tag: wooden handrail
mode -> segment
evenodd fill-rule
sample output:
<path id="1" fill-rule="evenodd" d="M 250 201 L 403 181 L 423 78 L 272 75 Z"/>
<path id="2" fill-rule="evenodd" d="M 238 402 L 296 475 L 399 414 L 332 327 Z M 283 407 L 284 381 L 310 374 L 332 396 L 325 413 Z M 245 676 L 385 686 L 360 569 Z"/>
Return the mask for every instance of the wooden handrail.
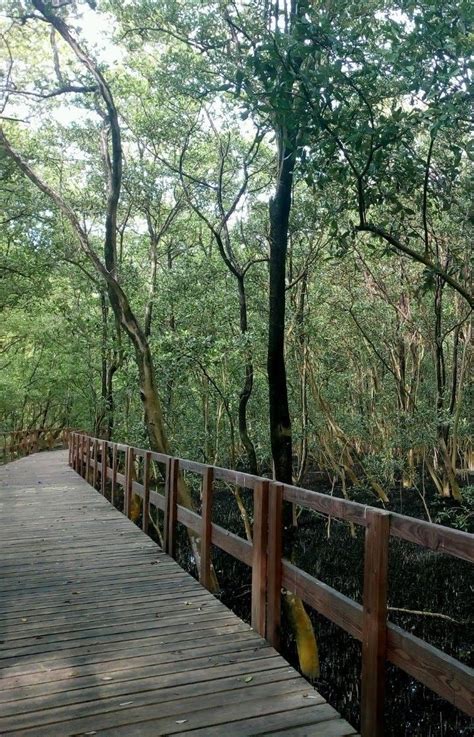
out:
<path id="1" fill-rule="evenodd" d="M 210 585 L 211 545 L 214 545 L 252 568 L 252 626 L 278 649 L 280 638 L 280 596 L 282 587 L 298 596 L 307 604 L 362 643 L 361 737 L 382 737 L 383 730 L 384 661 L 389 661 L 469 715 L 474 716 L 474 672 L 471 668 L 387 620 L 387 601 L 389 538 L 394 537 L 473 563 L 474 559 L 474 535 L 357 503 L 248 474 L 93 438 L 80 433 L 71 433 L 69 437 L 70 465 L 96 487 L 100 473 L 102 494 L 107 479 L 111 481 L 112 497 L 118 484 L 124 488 L 125 510 L 129 514 L 132 492 L 144 500 L 143 529 L 148 527 L 149 508 L 155 506 L 164 512 L 165 551 L 175 557 L 177 522 L 201 538 L 200 580 L 206 587 Z M 282 507 L 284 500 L 366 528 L 365 539 L 364 591 L 362 605 L 300 569 L 282 557 Z M 213 485 L 216 480 L 223 480 L 254 491 L 254 539 L 252 543 L 212 522 Z M 180 505 L 177 496 L 178 476 L 184 469 L 202 475 L 202 516 Z M 150 463 L 152 459 L 165 465 L 165 494 L 150 488 Z M 133 465 L 136 458 L 144 459 L 144 484 L 133 478 Z M 125 474 L 118 473 L 118 453 L 125 453 Z"/>
<path id="2" fill-rule="evenodd" d="M 45 427 L 26 430 L 8 431 L 0 432 L 0 462 L 5 463 L 23 457 L 40 450 L 51 449 L 59 447 L 67 447 L 69 442 L 69 435 L 72 430 L 71 428 L 53 427 Z"/>

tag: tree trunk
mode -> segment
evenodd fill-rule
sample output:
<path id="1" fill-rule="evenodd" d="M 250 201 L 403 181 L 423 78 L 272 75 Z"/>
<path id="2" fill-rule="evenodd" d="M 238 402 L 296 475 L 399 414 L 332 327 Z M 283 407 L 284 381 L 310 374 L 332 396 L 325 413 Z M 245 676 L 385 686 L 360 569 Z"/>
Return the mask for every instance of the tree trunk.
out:
<path id="1" fill-rule="evenodd" d="M 275 194 L 270 203 L 270 248 L 269 323 L 267 366 L 269 389 L 269 405 L 271 446 L 275 479 L 284 483 L 292 484 L 292 441 L 285 361 L 285 332 L 286 262 L 288 243 L 288 232 L 295 158 L 295 147 L 288 144 L 284 132 L 280 131 L 278 135 L 279 168 Z M 304 675 L 311 679 L 319 676 L 319 659 L 316 639 L 311 622 L 302 602 L 298 597 L 286 592 L 285 600 L 295 635 L 300 666 Z M 283 522 L 287 539 L 292 548 L 293 513 L 291 504 L 284 504 Z"/>
<path id="2" fill-rule="evenodd" d="M 285 483 L 292 483 L 292 447 L 291 424 L 289 411 L 284 347 L 285 327 L 285 280 L 288 239 L 288 229 L 295 158 L 295 151 L 285 141 L 282 133 L 279 135 L 279 170 L 275 194 L 270 203 L 270 249 L 269 324 L 267 366 L 269 389 L 269 402 L 271 445 L 275 478 Z"/>
<path id="3" fill-rule="evenodd" d="M 246 451 L 250 473 L 258 476 L 258 467 L 255 449 L 254 445 L 248 433 L 247 412 L 247 406 L 253 389 L 254 371 L 250 347 L 245 346 L 245 381 L 242 389 L 239 395 L 239 435 L 242 443 Z M 240 320 L 240 327 L 241 335 L 245 338 L 248 330 L 247 307 L 244 276 L 240 275 L 237 280 L 238 285 Z"/>

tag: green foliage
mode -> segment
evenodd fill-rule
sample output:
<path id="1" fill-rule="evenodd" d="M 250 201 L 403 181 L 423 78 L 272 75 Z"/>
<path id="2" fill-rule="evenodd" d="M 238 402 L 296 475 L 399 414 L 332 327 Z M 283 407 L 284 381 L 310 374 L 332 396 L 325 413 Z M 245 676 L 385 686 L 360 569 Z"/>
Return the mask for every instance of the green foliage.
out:
<path id="1" fill-rule="evenodd" d="M 119 279 L 143 325 L 146 311 L 151 310 L 150 342 L 171 445 L 180 454 L 217 463 L 245 466 L 246 458 L 238 438 L 238 409 L 246 359 L 253 357 L 254 385 L 248 408 L 248 427 L 262 469 L 271 468 L 268 431 L 266 353 L 268 309 L 268 206 L 276 175 L 275 137 L 286 136 L 297 153 L 287 272 L 287 370 L 296 454 L 300 463 L 307 442 L 309 465 L 340 475 L 349 453 L 355 475 L 363 485 L 369 477 L 388 487 L 407 473 L 409 451 L 438 460 L 439 428 L 447 428 L 457 465 L 466 463 L 469 451 L 468 407 L 463 392 L 469 365 L 468 311 L 461 295 L 444 285 L 437 327 L 434 302 L 442 270 L 462 286 L 468 283 L 469 184 L 472 153 L 468 130 L 467 67 L 470 32 L 467 4 L 434 2 L 300 3 L 296 17 L 269 15 L 270 4 L 185 1 L 119 3 L 111 0 L 93 11 L 79 3 L 60 9 L 71 28 L 80 23 L 85 43 L 92 44 L 91 24 L 98 20 L 101 69 L 112 86 L 120 116 L 125 162 L 118 221 Z M 142 444 L 146 441 L 132 348 L 117 329 L 100 280 L 79 250 L 71 228 L 51 202 L 20 175 L 10 158 L 2 156 L 1 302 L 3 314 L 0 398 L 5 429 L 46 420 L 95 430 L 107 409 L 102 375 L 115 361 L 113 437 Z M 12 60 L 5 128 L 15 147 L 71 205 L 101 255 L 107 192 L 100 142 L 107 123 L 95 93 L 70 93 L 41 98 L 60 87 L 48 26 L 31 18 L 22 23 L 23 4 L 3 3 L 9 19 L 1 22 Z M 228 235 L 232 258 L 245 272 L 249 330 L 239 330 L 239 300 L 235 280 L 222 258 L 215 232 Z M 62 41 L 56 41 L 63 83 L 89 86 L 89 74 Z M 372 222 L 429 262 L 420 266 L 383 239 L 373 239 L 356 228 Z M 254 159 L 247 156 L 257 131 L 260 143 Z M 113 43 L 120 61 L 106 62 Z M 222 211 L 232 213 L 223 225 Z"/>

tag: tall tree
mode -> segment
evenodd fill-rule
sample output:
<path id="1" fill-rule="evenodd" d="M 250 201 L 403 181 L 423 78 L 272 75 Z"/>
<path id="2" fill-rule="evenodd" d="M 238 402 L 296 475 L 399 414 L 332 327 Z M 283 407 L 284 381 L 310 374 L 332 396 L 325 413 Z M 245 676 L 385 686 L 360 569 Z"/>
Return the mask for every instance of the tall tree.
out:
<path id="1" fill-rule="evenodd" d="M 106 285 L 109 300 L 116 318 L 133 345 L 140 383 L 140 396 L 143 403 L 146 424 L 152 448 L 168 455 L 170 451 L 156 381 L 153 359 L 148 338 L 132 308 L 128 296 L 121 285 L 117 265 L 117 214 L 122 184 L 123 155 L 121 130 L 118 113 L 111 87 L 98 65 L 79 43 L 62 17 L 54 12 L 51 5 L 38 0 L 32 0 L 34 7 L 40 14 L 40 18 L 48 23 L 62 38 L 92 78 L 93 84 L 85 85 L 65 85 L 52 92 L 60 94 L 72 91 L 85 94 L 98 94 L 97 111 L 101 118 L 100 141 L 103 163 L 107 179 L 107 195 L 104 222 L 103 262 L 97 254 L 86 230 L 73 209 L 57 190 L 47 183 L 13 147 L 3 130 L 0 127 L 0 142 L 5 152 L 16 164 L 26 177 L 53 202 L 69 222 L 82 250 Z M 189 490 L 181 478 L 179 484 L 179 498 L 185 506 L 192 507 Z M 195 554 L 199 556 L 198 544 L 193 536 Z M 55 56 L 56 68 L 58 63 Z"/>

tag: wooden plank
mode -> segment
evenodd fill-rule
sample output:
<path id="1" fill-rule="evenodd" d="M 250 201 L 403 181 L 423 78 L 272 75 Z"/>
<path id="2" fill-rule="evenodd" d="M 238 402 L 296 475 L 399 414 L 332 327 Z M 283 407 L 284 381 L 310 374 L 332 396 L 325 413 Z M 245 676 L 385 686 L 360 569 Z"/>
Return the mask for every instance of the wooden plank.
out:
<path id="1" fill-rule="evenodd" d="M 202 525 L 202 521 L 201 516 L 197 514 L 197 513 L 182 506 L 178 504 L 177 509 L 177 513 L 176 515 L 177 521 L 183 524 L 190 530 L 199 535 L 201 534 Z"/>
<path id="2" fill-rule="evenodd" d="M 268 481 L 261 481 L 255 486 L 254 493 L 253 549 L 252 562 L 251 616 L 251 623 L 254 630 L 264 637 L 265 636 L 266 612 L 267 555 L 268 523 L 268 492 L 269 486 Z"/>
<path id="3" fill-rule="evenodd" d="M 199 579 L 201 584 L 207 589 L 212 588 L 212 580 L 211 576 L 212 572 L 211 547 L 212 529 L 213 491 L 214 480 L 213 467 L 208 467 L 204 470 L 202 485 L 202 509 L 201 513 L 202 521 L 200 551 L 200 560 Z"/>
<path id="4" fill-rule="evenodd" d="M 165 498 L 164 545 L 164 549 L 167 554 L 174 558 L 176 554 L 176 535 L 177 513 L 177 501 L 179 473 L 179 460 L 175 458 L 170 458 L 167 464 L 166 475 Z"/>
<path id="5" fill-rule="evenodd" d="M 107 476 L 108 456 L 108 444 L 106 440 L 103 440 L 101 450 L 101 493 L 105 497 Z"/>
<path id="6" fill-rule="evenodd" d="M 76 461 L 75 468 L 76 472 L 82 476 L 81 467 L 82 463 L 81 454 L 83 454 L 83 439 L 82 435 L 77 433 L 76 436 Z"/>
<path id="7" fill-rule="evenodd" d="M 163 494 L 159 493 L 154 490 L 150 490 L 150 504 L 156 507 L 162 511 L 164 511 L 166 507 L 166 500 Z"/>
<path id="8" fill-rule="evenodd" d="M 14 583 L 6 585 L 2 585 L 1 592 L 6 595 L 9 592 L 16 592 L 18 585 L 28 587 L 28 591 L 33 591 L 38 595 L 43 593 L 47 595 L 49 591 L 61 591 L 65 593 L 71 593 L 76 589 L 80 589 L 82 585 L 92 588 L 108 583 L 116 586 L 120 586 L 126 582 L 129 577 L 129 571 L 125 568 L 118 571 L 105 572 L 99 576 L 84 575 L 77 581 L 73 578 L 68 579 L 62 578 L 58 580 L 58 576 L 35 580 L 34 585 L 28 580 L 17 579 L 18 584 Z M 137 585 L 142 582 L 147 582 L 150 578 L 149 574 L 145 569 L 137 572 L 134 578 L 134 584 Z M 172 577 L 178 575 L 177 572 L 171 572 Z M 159 576 L 159 573 L 155 573 L 154 576 Z M 165 571 L 161 576 L 165 576 Z M 74 593 L 80 593 L 80 590 Z"/>
<path id="9" fill-rule="evenodd" d="M 278 650 L 280 643 L 281 601 L 282 575 L 283 540 L 283 521 L 282 517 L 283 495 L 283 488 L 281 484 L 271 483 L 269 488 L 268 533 L 267 566 L 267 599 L 266 622 L 266 639 Z"/>
<path id="10" fill-rule="evenodd" d="M 124 638 L 130 639 L 145 639 L 152 637 L 181 636 L 186 627 L 179 621 L 171 623 L 174 619 L 163 623 L 141 623 L 137 626 L 133 625 L 117 625 L 107 631 L 98 631 L 91 633 L 85 630 L 82 637 L 79 631 L 75 637 L 66 636 L 48 639 L 44 638 L 40 643 L 29 642 L 25 639 L 21 641 L 12 641 L 12 648 L 4 648 L 2 655 L 2 661 L 17 657 L 22 657 L 34 655 L 42 656 L 48 653 L 57 654 L 76 651 L 80 648 L 89 647 L 95 647 L 100 644 L 112 644 Z M 214 618 L 214 614 L 200 618 L 198 623 L 191 620 L 193 626 L 193 633 L 196 639 L 200 633 L 220 627 L 235 627 L 235 620 L 229 611 L 229 614 Z"/>
<path id="11" fill-rule="evenodd" d="M 474 559 L 474 537 L 468 533 L 408 517 L 392 512 L 392 518 L 390 534 L 394 536 L 438 552 L 449 554 L 472 563 Z M 330 516 L 334 516 L 365 527 L 367 523 L 366 516 L 366 506 L 358 503 L 343 499 L 339 499 L 320 493 L 288 485 L 284 485 L 284 496 L 285 500 Z"/>
<path id="12" fill-rule="evenodd" d="M 87 437 L 86 440 L 86 465 L 85 478 L 88 483 L 90 482 L 90 460 L 91 446 L 89 437 Z"/>
<path id="13" fill-rule="evenodd" d="M 133 481 L 134 457 L 134 449 L 128 445 L 126 453 L 126 470 L 125 474 L 124 497 L 124 513 L 129 519 L 131 512 L 132 489 Z"/>
<path id="14" fill-rule="evenodd" d="M 474 563 L 474 535 L 469 533 L 439 525 L 392 513 L 391 520 L 391 535 L 407 541 L 438 552 L 448 554 L 469 562 Z"/>
<path id="15" fill-rule="evenodd" d="M 285 484 L 283 494 L 284 500 L 329 516 L 332 516 L 352 522 L 362 526 L 366 526 L 366 506 L 358 503 L 343 499 L 336 498 L 329 495 L 300 488 Z"/>
<path id="16" fill-rule="evenodd" d="M 206 469 L 206 465 L 198 462 L 193 461 L 186 459 L 181 459 L 180 457 L 179 461 L 181 470 L 186 470 L 197 473 L 203 475 Z"/>
<path id="17" fill-rule="evenodd" d="M 318 725 L 291 726 L 289 729 L 274 731 L 271 732 L 271 737 L 346 737 L 350 736 L 354 737 L 358 737 L 353 727 L 339 719 L 336 720 L 332 719 L 330 721 L 326 721 Z"/>
<path id="18" fill-rule="evenodd" d="M 242 488 L 254 489 L 258 482 L 267 480 L 250 474 L 237 471 L 218 467 L 214 467 L 214 476 L 215 480 L 223 480 Z"/>
<path id="19" fill-rule="evenodd" d="M 132 633 L 126 637 L 120 634 L 98 642 L 84 641 L 82 645 L 69 648 L 54 648 L 43 652 L 37 651 L 28 655 L 29 659 L 26 672 L 32 672 L 36 663 L 41 663 L 41 667 L 53 668 L 55 663 L 60 667 L 64 666 L 64 658 L 70 664 L 77 662 L 89 662 L 91 657 L 91 647 L 96 655 L 101 654 L 100 661 L 110 658 L 112 654 L 133 648 L 134 652 L 140 648 L 146 648 L 148 652 L 157 650 L 161 650 L 162 646 L 171 646 L 178 651 L 182 643 L 191 641 L 197 645 L 201 642 L 209 642 L 211 637 L 222 636 L 228 639 L 233 637 L 237 634 L 248 633 L 250 628 L 242 623 L 232 624 L 227 623 L 222 625 L 218 624 L 214 627 L 202 628 L 195 632 L 183 631 L 182 627 L 178 631 L 145 636 L 139 633 Z M 2 661 L 2 668 L 8 668 L 9 673 L 24 672 L 25 655 L 6 658 Z"/>
<path id="20" fill-rule="evenodd" d="M 115 665 L 104 672 L 113 674 L 112 690 L 128 694 L 137 693 L 144 687 L 150 686 L 148 679 L 155 679 L 168 675 L 200 669 L 204 670 L 231 664 L 244 664 L 242 669 L 265 670 L 281 667 L 280 659 L 273 649 L 267 646 L 266 648 L 237 650 L 223 653 L 220 647 L 213 654 L 202 648 L 191 663 L 188 659 L 172 657 L 169 652 L 165 659 L 150 657 L 139 659 L 137 663 L 122 661 L 122 667 Z M 97 672 L 81 675 L 74 673 L 73 683 L 70 676 L 60 679 L 30 684 L 24 687 L 8 688 L 0 693 L 2 715 L 18 713 L 18 708 L 26 706 L 29 713 L 42 707 L 45 697 L 50 698 L 56 707 L 71 703 L 78 704 L 82 702 L 89 703 L 97 698 Z M 28 699 L 28 703 L 19 704 L 15 702 Z M 163 693 L 162 700 L 167 697 Z"/>
<path id="21" fill-rule="evenodd" d="M 111 502 L 113 506 L 115 503 L 115 495 L 117 480 L 118 455 L 117 443 L 113 443 L 112 460 L 111 491 Z"/>
<path id="22" fill-rule="evenodd" d="M 151 461 L 151 451 L 146 451 L 144 455 L 143 478 L 143 494 L 144 492 L 143 501 L 142 528 L 144 533 L 147 534 L 149 525 L 150 499 L 150 483 Z"/>
<path id="23" fill-rule="evenodd" d="M 289 694 L 277 699 L 271 699 L 258 705 L 255 701 L 246 705 L 245 715 L 242 709 L 226 710 L 213 720 L 213 725 L 202 730 L 185 728 L 168 730 L 167 734 L 180 733 L 184 736 L 204 734 L 208 737 L 222 737 L 223 732 L 227 737 L 248 737 L 248 735 L 271 734 L 275 728 L 291 727 L 303 724 L 310 726 L 320 723 L 326 724 L 338 716 L 336 711 L 326 703 L 318 703 L 308 706 L 308 701 L 294 694 Z M 116 729 L 114 737 L 124 737 L 124 732 L 120 733 Z M 190 719 L 192 727 L 201 725 L 194 720 Z M 130 731 L 129 737 L 137 737 L 137 732 Z M 142 737 L 151 737 L 151 733 L 145 732 Z M 221 717 L 229 721 L 220 722 Z M 113 737 L 110 733 L 106 737 Z"/>
<path id="24" fill-rule="evenodd" d="M 157 614 L 157 603 L 161 610 L 165 612 L 176 610 L 180 612 L 186 611 L 190 618 L 195 612 L 198 620 L 203 616 L 203 612 L 216 611 L 222 611 L 215 602 L 211 602 L 202 595 L 194 590 L 190 590 L 183 586 L 183 593 L 175 596 L 172 591 L 165 592 L 159 602 L 148 594 L 136 595 L 127 599 L 117 598 L 111 601 L 109 610 L 101 604 L 96 607 L 97 612 L 103 616 L 110 615 L 110 621 L 119 624 L 128 617 L 133 619 L 134 606 L 140 606 L 140 612 L 136 614 L 136 621 L 154 618 Z M 72 606 L 52 609 L 48 616 L 32 611 L 28 618 L 28 625 L 24 624 L 18 616 L 10 628 L 2 629 L 2 635 L 10 635 L 11 639 L 39 635 L 47 634 L 51 631 L 50 622 L 54 622 L 57 632 L 61 633 L 72 630 L 70 623 L 79 628 L 94 628 L 94 607 L 83 607 L 78 611 Z M 64 615 L 69 610 L 69 616 Z"/>
<path id="25" fill-rule="evenodd" d="M 99 611 L 103 605 L 98 603 L 96 595 L 91 593 L 92 595 L 71 600 L 69 607 L 64 606 L 66 603 L 63 595 L 53 602 L 47 601 L 30 608 L 29 616 L 33 617 L 54 616 L 58 611 L 63 612 L 69 618 L 69 612 L 73 606 L 75 612 L 89 612 L 90 610 Z M 156 581 L 153 581 L 152 586 L 126 591 L 111 592 L 107 600 L 109 604 L 105 607 L 113 612 L 117 607 L 126 609 L 150 600 L 150 588 L 156 587 Z M 195 590 L 197 589 L 186 580 L 186 584 L 182 584 L 178 592 L 174 590 L 160 591 L 160 600 L 165 603 L 174 599 L 182 603 L 187 600 L 191 602 L 189 606 L 199 600 L 206 593 Z M 15 612 L 11 612 L 11 616 L 19 620 L 24 612 L 24 605 L 20 604 Z"/>
<path id="26" fill-rule="evenodd" d="M 159 607 L 160 614 L 178 612 L 176 620 L 193 617 L 197 622 L 204 621 L 203 613 L 216 615 L 216 621 L 220 619 L 223 609 L 202 599 L 198 599 L 198 603 L 191 606 L 186 606 L 182 598 L 169 601 L 168 606 L 164 605 Z M 86 631 L 93 637 L 100 628 L 100 622 L 94 621 L 89 610 L 81 616 L 76 615 L 72 611 L 70 618 L 63 618 L 56 613 L 51 616 L 51 623 L 54 623 L 56 635 L 74 634 L 80 631 L 82 635 Z M 111 626 L 119 626 L 132 620 L 135 624 L 139 622 L 154 622 L 157 617 L 157 602 L 152 600 L 142 602 L 138 613 L 133 611 L 133 607 L 123 608 L 117 610 L 112 607 L 107 619 Z M 15 640 L 18 644 L 22 644 L 18 641 L 30 638 L 47 637 L 51 631 L 51 627 L 47 622 L 43 621 L 26 628 L 23 622 L 1 633 L 8 636 L 9 642 Z"/>
<path id="27" fill-rule="evenodd" d="M 156 609 L 152 616 L 134 619 L 132 624 L 126 621 L 118 620 L 109 626 L 110 633 L 106 628 L 99 626 L 89 626 L 86 621 L 75 630 L 65 628 L 56 635 L 45 634 L 40 636 L 41 645 L 37 645 L 38 636 L 9 638 L 10 649 L 5 651 L 5 657 L 11 657 L 6 653 L 23 650 L 23 654 L 30 650 L 30 646 L 38 647 L 37 652 L 51 652 L 50 645 L 56 645 L 61 649 L 66 644 L 70 648 L 72 641 L 79 647 L 83 645 L 83 641 L 96 642 L 109 635 L 140 633 L 144 636 L 154 636 L 162 634 L 169 634 L 186 628 L 186 624 L 191 620 L 195 626 L 196 631 L 212 628 L 212 623 L 222 626 L 233 621 L 231 615 L 223 609 L 219 610 L 210 609 L 189 613 L 187 605 L 177 606 L 179 614 L 173 615 L 173 624 L 170 624 L 172 618 L 166 618 L 163 623 L 156 615 Z"/>
<path id="28" fill-rule="evenodd" d="M 144 485 L 134 479 L 132 479 L 132 493 L 142 498 L 144 497 Z"/>
<path id="29" fill-rule="evenodd" d="M 74 436 L 74 452 L 73 467 L 76 472 L 78 472 L 78 449 L 79 437 L 77 433 L 75 433 Z"/>
<path id="30" fill-rule="evenodd" d="M 142 672 L 131 673 L 129 679 L 121 680 L 119 674 L 105 680 L 101 686 L 102 696 L 98 698 L 97 680 L 94 676 L 83 678 L 91 685 L 74 688 L 74 683 L 63 683 L 67 690 L 59 690 L 60 683 L 45 684 L 46 694 L 31 698 L 20 706 L 14 702 L 2 705 L 3 721 L 5 730 L 36 728 L 47 725 L 53 728 L 53 723 L 66 722 L 73 717 L 75 723 L 79 718 L 94 715 L 109 715 L 120 710 L 116 702 L 107 703 L 116 696 L 131 698 L 132 701 L 144 691 L 154 690 L 155 694 L 154 702 L 160 704 L 172 713 L 185 707 L 186 703 L 176 703 L 175 697 L 167 698 L 166 691 L 173 684 L 184 685 L 193 678 L 189 674 L 189 663 L 184 664 L 175 659 L 174 663 L 149 666 Z M 201 658 L 194 671 L 202 683 L 233 675 L 238 676 L 247 672 L 254 673 L 274 670 L 277 666 L 278 656 L 251 660 L 252 652 L 237 655 L 211 656 L 207 664 L 205 658 Z M 301 682 L 294 671 L 292 681 L 276 681 L 275 688 L 277 692 L 293 691 L 301 692 Z M 198 702 L 193 702 L 191 706 L 197 710 L 208 707 L 209 699 L 200 707 Z M 242 695 L 237 688 L 236 701 L 242 699 Z M 134 714 L 140 720 L 143 710 Z M 129 715 L 120 723 L 129 723 Z M 47 710 L 43 708 L 45 702 L 49 702 Z M 20 707 L 26 707 L 25 712 L 21 714 Z M 227 697 L 232 702 L 230 690 Z M 106 718 L 101 719 L 107 727 Z"/>
<path id="31" fill-rule="evenodd" d="M 153 451 L 152 452 L 152 459 L 156 461 L 161 463 L 166 464 L 168 460 L 171 457 L 164 454 Z"/>
<path id="32" fill-rule="evenodd" d="M 95 489 L 97 487 L 98 467 L 98 439 L 94 438 L 93 443 L 93 480 L 92 485 Z"/>
<path id="33" fill-rule="evenodd" d="M 384 711 L 385 667 L 387 627 L 388 552 L 390 529 L 390 513 L 382 511 L 368 510 L 367 515 L 367 523 L 365 539 L 362 641 L 361 709 L 361 737 L 384 737 Z"/>
<path id="34" fill-rule="evenodd" d="M 35 737 L 64 737 L 68 735 L 85 734 L 101 725 L 103 729 L 112 730 L 106 734 L 130 736 L 139 735 L 151 737 L 183 731 L 185 723 L 200 726 L 229 724 L 242 716 L 242 706 L 244 701 L 247 714 L 257 717 L 261 714 L 278 712 L 285 708 L 296 709 L 303 705 L 300 680 L 270 682 L 245 689 L 239 688 L 228 690 L 223 695 L 218 685 L 220 673 L 223 678 L 233 673 L 237 676 L 243 675 L 240 667 L 230 665 L 208 670 L 214 686 L 213 690 L 208 689 L 202 694 L 200 670 L 194 672 L 199 680 L 197 689 L 189 680 L 194 674 L 186 674 L 188 682 L 178 684 L 185 687 L 177 698 L 160 699 L 160 691 L 155 689 L 150 706 L 142 703 L 135 705 L 135 698 L 140 699 L 141 694 L 132 691 L 126 708 L 119 709 L 119 699 L 113 703 L 114 709 L 107 710 L 107 699 L 82 706 L 75 704 L 73 713 L 65 707 L 38 710 L 18 719 L 16 726 L 12 719 L 4 719 L 11 734 L 27 735 L 26 729 L 35 719 L 39 725 L 35 727 Z M 110 692 L 112 698 L 115 693 L 124 701 L 126 694 L 106 684 L 102 687 L 105 693 Z M 170 685 L 177 677 L 170 676 L 166 683 L 165 679 L 160 679 L 161 690 L 170 689 Z M 324 709 L 324 718 L 334 717 L 335 711 L 325 704 L 320 704 Z M 250 698 L 250 692 L 255 692 L 255 698 Z"/>
<path id="35" fill-rule="evenodd" d="M 239 536 L 212 522 L 212 528 L 211 537 L 212 543 L 224 551 L 236 558 L 250 567 L 252 566 L 252 544 Z"/>
<path id="36" fill-rule="evenodd" d="M 192 727 L 202 733 L 235 730 L 236 736 L 268 732 L 268 723 L 276 728 L 342 720 L 267 643 L 182 570 L 146 536 L 76 474 L 52 463 L 53 454 L 32 463 L 26 490 L 20 476 L 15 479 L 4 517 L 0 517 L 0 551 L 4 551 L 4 562 L 0 566 L 0 636 L 5 639 L 0 658 L 3 678 L 0 687 L 1 731 L 20 737 L 64 737 L 91 732 L 110 737 L 115 733 L 128 737 L 180 733 Z M 255 552 L 251 544 L 213 524 L 210 513 L 205 511 L 207 534 L 200 516 L 177 504 L 178 460 L 168 481 L 168 523 L 179 520 L 208 539 L 208 545 L 219 543 L 251 565 Z M 265 563 L 267 516 L 256 511 L 262 528 L 256 535 Z M 102 442 L 100 463 L 98 441 L 93 439 L 95 466 L 110 477 Z M 166 500 L 143 479 L 143 494 L 156 495 L 160 504 Z M 257 564 L 265 587 L 265 566 Z M 122 482 L 130 483 L 129 463 Z M 210 509 L 213 490 L 206 498 Z"/>
<path id="37" fill-rule="evenodd" d="M 358 640 L 362 640 L 362 623 L 363 613 L 362 606 L 321 581 L 302 571 L 288 561 L 283 558 L 282 565 L 282 583 L 284 588 L 293 593 L 324 616 L 339 626 Z"/>
<path id="38" fill-rule="evenodd" d="M 80 439 L 80 457 L 79 472 L 82 477 L 84 477 L 85 473 L 85 436 L 81 434 Z"/>
<path id="39" fill-rule="evenodd" d="M 39 668 L 25 672 L 8 669 L 8 690 L 14 690 L 27 686 L 55 682 L 68 678 L 75 678 L 84 675 L 105 674 L 130 668 L 141 667 L 151 664 L 158 664 L 176 661 L 176 643 L 172 641 L 150 653 L 150 644 L 140 646 L 125 643 L 124 649 L 76 657 L 66 664 L 60 661 L 50 663 L 47 669 Z M 179 647 L 183 661 L 214 654 L 229 654 L 235 651 L 254 650 L 269 646 L 259 637 L 257 642 L 249 637 L 249 632 L 234 632 L 231 639 L 225 635 L 213 635 L 195 642 L 191 640 L 185 641 Z M 276 670 L 287 668 L 284 664 L 278 666 Z M 191 669 L 192 662 L 187 668 Z"/>
<path id="40" fill-rule="evenodd" d="M 474 670 L 468 666 L 461 663 L 440 650 L 389 622 L 387 630 L 387 658 L 394 664 L 470 716 L 474 716 Z"/>

